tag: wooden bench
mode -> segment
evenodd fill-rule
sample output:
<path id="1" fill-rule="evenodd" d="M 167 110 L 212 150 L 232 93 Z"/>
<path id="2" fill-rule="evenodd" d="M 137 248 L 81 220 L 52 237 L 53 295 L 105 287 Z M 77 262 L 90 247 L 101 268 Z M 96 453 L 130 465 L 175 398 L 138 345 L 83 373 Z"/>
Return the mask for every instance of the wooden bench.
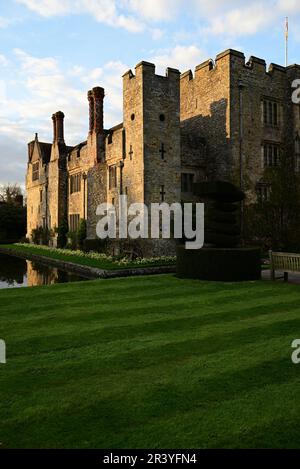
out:
<path id="1" fill-rule="evenodd" d="M 300 273 L 300 254 L 290 253 L 286 253 L 269 251 L 270 260 L 271 278 L 272 282 L 276 280 L 276 270 L 284 272 L 284 276 L 279 278 L 284 278 L 284 281 L 287 282 L 289 273 L 293 273 L 295 272 Z"/>

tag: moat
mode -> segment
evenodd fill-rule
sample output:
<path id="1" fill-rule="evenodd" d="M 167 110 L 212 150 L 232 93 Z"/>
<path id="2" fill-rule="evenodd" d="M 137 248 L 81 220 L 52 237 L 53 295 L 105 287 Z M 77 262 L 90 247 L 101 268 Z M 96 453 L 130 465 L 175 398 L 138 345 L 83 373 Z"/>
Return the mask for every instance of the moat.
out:
<path id="1" fill-rule="evenodd" d="M 30 287 L 44 285 L 49 285 L 57 283 L 63 283 L 86 280 L 86 279 L 72 273 L 61 270 L 55 267 L 45 265 L 38 262 L 27 260 L 4 254 L 0 254 L 0 289 L 9 288 Z"/>

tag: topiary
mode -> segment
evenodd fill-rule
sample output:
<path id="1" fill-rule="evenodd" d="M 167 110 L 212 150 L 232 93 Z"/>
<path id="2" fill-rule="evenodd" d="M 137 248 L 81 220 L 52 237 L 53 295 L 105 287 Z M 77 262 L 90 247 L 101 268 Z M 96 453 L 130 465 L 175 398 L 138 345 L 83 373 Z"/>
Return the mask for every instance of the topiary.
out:
<path id="1" fill-rule="evenodd" d="M 87 234 L 87 230 L 86 221 L 85 219 L 81 219 L 80 221 L 78 230 L 77 235 L 77 241 L 79 249 L 82 250 L 84 246 L 84 242 L 86 238 Z"/>
<path id="2" fill-rule="evenodd" d="M 57 246 L 58 248 L 62 248 L 66 247 L 67 242 L 68 226 L 68 221 L 66 217 L 65 217 L 60 224 L 57 230 L 58 235 L 57 240 Z"/>

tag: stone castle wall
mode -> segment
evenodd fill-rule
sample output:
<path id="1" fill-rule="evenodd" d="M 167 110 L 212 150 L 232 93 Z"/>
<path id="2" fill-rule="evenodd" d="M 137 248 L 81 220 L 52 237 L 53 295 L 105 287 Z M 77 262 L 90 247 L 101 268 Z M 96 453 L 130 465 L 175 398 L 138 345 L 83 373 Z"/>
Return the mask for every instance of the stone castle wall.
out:
<path id="1" fill-rule="evenodd" d="M 229 74 L 230 66 L 230 56 L 220 54 L 214 63 L 209 60 L 196 67 L 194 74 L 190 71 L 182 74 L 180 84 L 180 114 L 182 130 L 185 135 L 192 141 L 192 146 L 196 147 L 198 143 L 199 137 L 203 137 L 207 144 L 207 158 L 204 165 L 205 175 L 211 179 L 222 176 L 223 178 L 229 175 L 231 165 L 230 156 L 230 78 Z"/>
<path id="2" fill-rule="evenodd" d="M 103 202 L 113 203 L 118 210 L 118 195 L 127 194 L 128 203 L 175 202 L 191 198 L 191 194 L 183 194 L 181 188 L 182 173 L 192 174 L 195 181 L 218 179 L 230 180 L 245 190 L 249 201 L 256 200 L 256 187 L 259 182 L 263 182 L 265 173 L 263 153 L 263 145 L 267 142 L 275 144 L 295 158 L 295 140 L 300 131 L 299 105 L 294 105 L 291 100 L 291 81 L 300 76 L 300 66 L 284 67 L 272 64 L 268 70 L 264 60 L 253 57 L 246 63 L 244 54 L 229 49 L 217 56 L 215 60 L 209 60 L 196 67 L 194 74 L 190 71 L 180 75 L 178 70 L 168 69 L 165 76 L 156 75 L 154 64 L 142 62 L 135 67 L 135 74 L 130 70 L 123 75 L 123 123 L 105 131 L 103 124 L 103 111 L 104 89 L 97 87 L 88 92 L 89 110 L 89 133 L 86 141 L 72 148 L 66 146 L 64 142 L 63 114 L 59 112 L 53 115 L 54 141 L 49 162 L 43 153 L 46 144 L 40 144 L 37 140 L 29 144 L 29 159 L 26 184 L 28 201 L 28 236 L 37 225 L 56 228 L 64 217 L 76 214 L 87 219 L 87 234 L 90 239 L 96 238 L 96 207 Z M 273 100 L 278 106 L 278 124 L 271 126 L 265 124 L 263 118 L 263 99 Z M 171 252 L 170 242 L 149 242 L 144 244 L 147 253 Z M 81 190 L 71 194 L 70 181 L 73 175 L 81 175 Z M 32 182 L 32 166 L 36 161 L 40 161 L 39 179 Z M 115 174 L 114 184 L 110 178 L 110 173 Z"/>
<path id="3" fill-rule="evenodd" d="M 247 193 L 249 202 L 256 200 L 256 185 L 264 180 L 265 169 L 263 158 L 263 147 L 265 143 L 275 144 L 292 156 L 294 155 L 294 140 L 300 129 L 299 106 L 292 103 L 291 96 L 292 92 L 291 83 L 293 78 L 299 77 L 299 66 L 293 66 L 286 68 L 273 64 L 268 69 L 264 60 L 252 56 L 246 64 L 244 53 L 232 50 L 227 50 L 217 56 L 215 61 L 209 60 L 196 67 L 194 77 L 190 70 L 181 76 L 181 115 L 182 135 L 190 141 L 194 141 L 201 136 L 205 138 L 207 145 L 205 161 L 203 165 L 205 177 L 209 179 L 221 178 L 229 180 L 242 187 Z M 265 125 L 263 118 L 263 102 L 264 98 L 278 103 L 278 126 Z"/>

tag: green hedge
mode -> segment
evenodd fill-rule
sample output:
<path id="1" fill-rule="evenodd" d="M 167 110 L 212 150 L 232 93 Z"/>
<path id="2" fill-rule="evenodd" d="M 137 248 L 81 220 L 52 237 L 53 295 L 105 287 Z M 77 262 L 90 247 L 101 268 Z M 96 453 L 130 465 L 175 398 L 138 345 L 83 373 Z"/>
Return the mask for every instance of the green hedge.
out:
<path id="1" fill-rule="evenodd" d="M 190 278 L 215 281 L 236 281 L 257 280 L 261 278 L 261 253 L 259 248 L 236 248 L 232 249 L 214 248 L 205 248 L 198 250 L 186 250 L 184 246 L 177 246 L 177 275 L 181 278 Z"/>

